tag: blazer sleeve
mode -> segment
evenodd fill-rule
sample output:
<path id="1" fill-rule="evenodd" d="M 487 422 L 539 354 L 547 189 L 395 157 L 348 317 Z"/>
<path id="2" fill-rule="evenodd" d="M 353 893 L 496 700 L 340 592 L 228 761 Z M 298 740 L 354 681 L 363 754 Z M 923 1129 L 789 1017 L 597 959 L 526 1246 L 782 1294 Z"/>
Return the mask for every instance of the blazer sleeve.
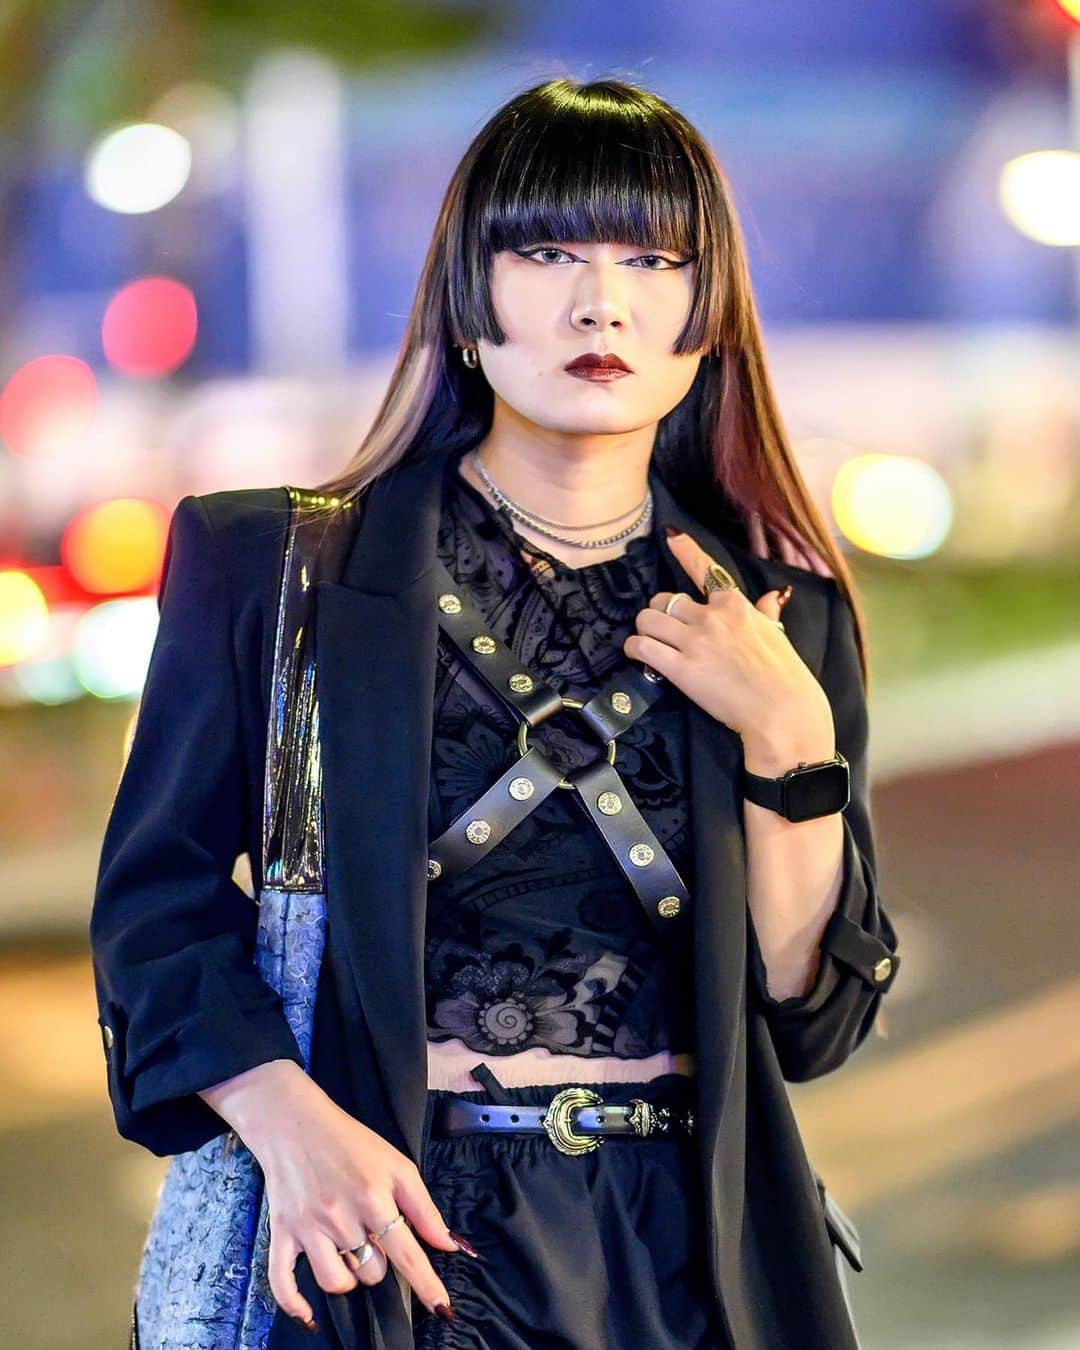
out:
<path id="1" fill-rule="evenodd" d="M 229 1126 L 195 1093 L 273 1058 L 304 1062 L 278 996 L 253 965 L 258 907 L 231 878 L 236 856 L 246 848 L 248 804 L 228 570 L 202 501 L 190 494 L 180 501 L 171 519 L 159 598 L 159 622 L 133 736 L 105 831 L 88 932 L 111 1101 L 119 1134 L 162 1156 L 196 1149 Z"/>
<path id="2" fill-rule="evenodd" d="M 884 993 L 893 985 L 900 963 L 897 935 L 879 897 L 868 779 L 868 713 L 851 607 L 834 579 L 828 578 L 829 634 L 819 679 L 832 707 L 837 748 L 849 762 L 850 798 L 841 815 L 843 826 L 842 880 L 838 900 L 822 936 L 820 962 L 813 987 L 807 994 L 778 1000 L 768 994 L 764 961 L 748 906 L 748 942 L 753 994 L 763 1009 L 785 1080 L 807 1081 L 839 1068 L 867 1036 Z"/>

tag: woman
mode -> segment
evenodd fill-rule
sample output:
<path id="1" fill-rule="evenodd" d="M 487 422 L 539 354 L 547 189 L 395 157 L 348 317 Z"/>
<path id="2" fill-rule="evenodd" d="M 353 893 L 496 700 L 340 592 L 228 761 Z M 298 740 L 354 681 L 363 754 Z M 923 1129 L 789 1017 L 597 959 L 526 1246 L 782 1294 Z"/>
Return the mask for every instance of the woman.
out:
<path id="1" fill-rule="evenodd" d="M 316 489 L 333 511 L 360 506 L 342 576 L 315 587 L 329 915 L 309 1077 L 275 996 L 251 968 L 254 910 L 229 873 L 246 846 L 257 878 L 271 643 L 288 497 L 281 489 L 215 493 L 181 501 L 170 532 L 158 639 L 104 847 L 90 931 L 112 1099 L 120 1132 L 162 1155 L 196 1148 L 232 1126 L 263 1167 L 271 1215 L 270 1284 L 279 1306 L 269 1345 L 472 1347 L 842 1348 L 856 1346 L 835 1240 L 858 1261 L 808 1163 L 783 1084 L 833 1071 L 862 1043 L 898 967 L 896 935 L 878 898 L 868 798 L 864 644 L 851 578 L 796 469 L 769 384 L 739 229 L 724 178 L 700 135 L 664 101 L 627 83 L 555 80 L 524 92 L 495 114 L 470 146 L 447 191 L 391 386 L 364 444 L 343 474 Z"/>

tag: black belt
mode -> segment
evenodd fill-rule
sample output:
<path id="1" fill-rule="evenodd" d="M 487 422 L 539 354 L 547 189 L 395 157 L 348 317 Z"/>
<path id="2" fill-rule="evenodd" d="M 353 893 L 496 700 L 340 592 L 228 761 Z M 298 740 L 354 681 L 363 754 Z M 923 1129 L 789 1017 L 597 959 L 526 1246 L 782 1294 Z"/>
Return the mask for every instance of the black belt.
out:
<path id="1" fill-rule="evenodd" d="M 438 1097 L 432 1112 L 430 1130 L 432 1137 L 452 1137 L 475 1133 L 547 1134 L 553 1145 L 564 1154 L 576 1155 L 595 1150 L 608 1135 L 642 1138 L 692 1135 L 695 1124 L 692 1107 L 653 1102 L 637 1097 L 620 1104 L 604 1103 L 600 1094 L 584 1085 L 576 1084 L 559 1090 L 547 1104 L 477 1102 L 454 1094 Z M 479 1064 L 471 1071 L 477 1079 L 485 1082 L 493 1096 L 506 1093 L 486 1065 Z"/>
<path id="2" fill-rule="evenodd" d="M 519 720 L 519 759 L 469 808 L 462 812 L 428 848 L 427 876 L 430 883 L 455 877 L 486 855 L 557 788 L 573 789 L 656 929 L 667 936 L 690 931 L 689 892 L 676 867 L 639 812 L 614 765 L 617 738 L 664 693 L 664 677 L 629 660 L 585 703 L 562 696 L 526 666 L 490 632 L 486 621 L 440 559 L 435 566 L 440 626 L 461 655 Z M 529 730 L 564 706 L 577 710 L 592 733 L 606 743 L 608 754 L 564 776 L 537 747 L 526 744 Z"/>

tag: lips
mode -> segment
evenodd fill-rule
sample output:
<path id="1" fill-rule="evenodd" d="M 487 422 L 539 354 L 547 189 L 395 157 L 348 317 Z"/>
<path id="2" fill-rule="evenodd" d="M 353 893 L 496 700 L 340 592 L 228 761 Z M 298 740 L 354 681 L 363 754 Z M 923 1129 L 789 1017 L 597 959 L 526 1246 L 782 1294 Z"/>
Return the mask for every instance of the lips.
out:
<path id="1" fill-rule="evenodd" d="M 614 353 L 585 353 L 566 365 L 565 369 L 570 373 L 608 371 L 626 373 L 632 373 L 630 367 L 619 357 Z"/>

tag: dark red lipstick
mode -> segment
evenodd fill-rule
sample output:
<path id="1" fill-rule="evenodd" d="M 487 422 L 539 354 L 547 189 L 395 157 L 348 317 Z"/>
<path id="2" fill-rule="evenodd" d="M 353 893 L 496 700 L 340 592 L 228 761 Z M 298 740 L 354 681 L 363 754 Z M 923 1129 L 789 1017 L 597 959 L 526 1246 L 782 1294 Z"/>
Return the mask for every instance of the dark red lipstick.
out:
<path id="1" fill-rule="evenodd" d="M 584 353 L 565 366 L 566 372 L 576 377 L 602 382 L 621 378 L 632 372 L 630 367 L 614 353 L 609 352 L 604 354 L 592 353 Z"/>

